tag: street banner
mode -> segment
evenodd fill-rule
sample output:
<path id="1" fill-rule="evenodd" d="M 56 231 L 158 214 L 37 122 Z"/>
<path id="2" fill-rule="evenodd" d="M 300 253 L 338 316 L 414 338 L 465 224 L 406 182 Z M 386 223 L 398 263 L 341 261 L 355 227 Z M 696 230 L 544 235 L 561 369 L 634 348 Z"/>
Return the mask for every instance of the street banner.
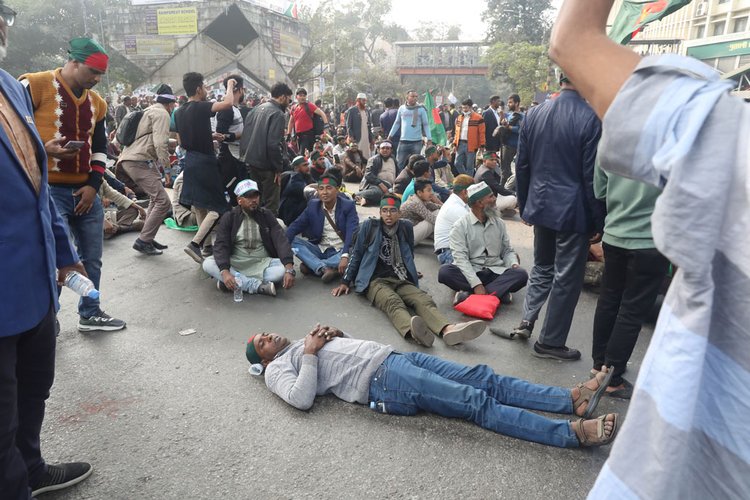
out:
<path id="1" fill-rule="evenodd" d="M 432 95 L 429 91 L 424 94 L 424 106 L 427 112 L 428 120 L 429 125 L 432 137 L 432 142 L 437 145 L 445 145 L 447 141 L 447 136 L 440 117 L 439 110 L 435 105 Z"/>
<path id="2" fill-rule="evenodd" d="M 173 8 L 159 8 L 157 12 L 158 35 L 184 35 L 197 34 L 197 11 L 196 7 L 175 7 Z"/>
<path id="3" fill-rule="evenodd" d="M 647 24 L 661 19 L 690 3 L 691 0 L 645 0 L 647 1 L 624 0 L 609 32 L 609 37 L 618 43 L 623 45 L 627 45 L 633 37 L 643 29 Z"/>

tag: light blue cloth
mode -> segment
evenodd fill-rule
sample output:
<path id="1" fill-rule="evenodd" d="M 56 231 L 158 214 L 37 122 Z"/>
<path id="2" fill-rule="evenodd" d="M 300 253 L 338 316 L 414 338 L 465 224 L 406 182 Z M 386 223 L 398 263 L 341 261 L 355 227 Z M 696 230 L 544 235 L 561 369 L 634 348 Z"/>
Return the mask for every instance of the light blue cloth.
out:
<path id="1" fill-rule="evenodd" d="M 393 125 L 389 133 L 389 137 L 397 137 L 400 131 L 400 141 L 421 141 L 423 137 L 432 140 L 427 113 L 424 107 L 420 106 L 410 109 L 404 104 L 399 109 Z M 412 125 L 413 121 L 413 116 L 415 112 L 419 114 L 416 125 Z"/>
<path id="2" fill-rule="evenodd" d="M 666 298 L 648 351 L 643 361 L 626 421 L 588 498 L 619 499 L 747 498 L 750 491 L 750 428 L 745 421 L 750 412 L 750 192 L 748 178 L 750 106 L 727 92 L 733 84 L 720 80 L 717 72 L 694 60 L 671 55 L 645 58 L 619 93 L 605 117 L 599 156 L 603 169 L 664 187 L 651 220 L 656 247 L 679 268 Z"/>

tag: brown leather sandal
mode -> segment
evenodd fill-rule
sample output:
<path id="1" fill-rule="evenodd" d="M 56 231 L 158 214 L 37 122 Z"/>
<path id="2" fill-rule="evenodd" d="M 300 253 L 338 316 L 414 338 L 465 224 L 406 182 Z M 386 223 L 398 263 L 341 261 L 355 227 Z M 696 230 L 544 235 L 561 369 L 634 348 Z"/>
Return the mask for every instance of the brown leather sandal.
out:
<path id="1" fill-rule="evenodd" d="M 574 431 L 579 441 L 581 447 L 591 447 L 607 445 L 615 439 L 618 429 L 619 414 L 615 413 L 600 416 L 596 419 L 597 423 L 597 429 L 595 437 L 589 437 L 584 430 L 584 419 L 580 419 L 574 422 Z M 613 415 L 612 421 L 613 427 L 609 436 L 605 436 L 605 425 L 606 419 L 609 415 Z"/>
<path id="2" fill-rule="evenodd" d="M 583 404 L 588 403 L 588 404 L 584 413 L 581 417 L 587 419 L 591 417 L 610 382 L 613 375 L 613 370 L 609 369 L 604 378 L 600 381 L 596 390 L 589 389 L 588 387 L 585 387 L 583 383 L 579 383 L 575 386 L 579 391 L 579 397 L 574 402 L 574 414 Z"/>

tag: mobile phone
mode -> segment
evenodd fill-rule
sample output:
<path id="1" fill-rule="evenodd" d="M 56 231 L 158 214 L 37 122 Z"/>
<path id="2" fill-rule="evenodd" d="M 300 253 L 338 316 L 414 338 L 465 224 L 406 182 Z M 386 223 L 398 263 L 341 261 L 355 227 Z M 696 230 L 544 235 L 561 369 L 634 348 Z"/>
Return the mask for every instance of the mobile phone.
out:
<path id="1" fill-rule="evenodd" d="M 334 157 L 335 163 L 340 163 L 340 158 L 338 154 L 334 154 Z"/>
<path id="2" fill-rule="evenodd" d="M 69 141 L 62 147 L 65 149 L 77 150 L 81 149 L 85 145 L 85 141 Z"/>

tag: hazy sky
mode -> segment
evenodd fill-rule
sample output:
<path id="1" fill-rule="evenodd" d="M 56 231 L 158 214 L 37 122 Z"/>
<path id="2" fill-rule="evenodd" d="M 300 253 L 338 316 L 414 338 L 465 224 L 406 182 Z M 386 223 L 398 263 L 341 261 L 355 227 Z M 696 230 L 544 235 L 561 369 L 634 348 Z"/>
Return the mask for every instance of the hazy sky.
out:
<path id="1" fill-rule="evenodd" d="M 417 29 L 425 22 L 437 24 L 442 22 L 447 25 L 456 24 L 460 25 L 462 29 L 461 40 L 480 40 L 484 38 L 486 27 L 482 19 L 482 14 L 487 4 L 486 0 L 432 0 L 392 0 L 391 18 L 398 24 L 409 30 Z M 301 0 L 302 3 L 313 6 L 318 5 L 318 0 Z M 563 0 L 553 0 L 552 4 L 557 9 Z"/>

